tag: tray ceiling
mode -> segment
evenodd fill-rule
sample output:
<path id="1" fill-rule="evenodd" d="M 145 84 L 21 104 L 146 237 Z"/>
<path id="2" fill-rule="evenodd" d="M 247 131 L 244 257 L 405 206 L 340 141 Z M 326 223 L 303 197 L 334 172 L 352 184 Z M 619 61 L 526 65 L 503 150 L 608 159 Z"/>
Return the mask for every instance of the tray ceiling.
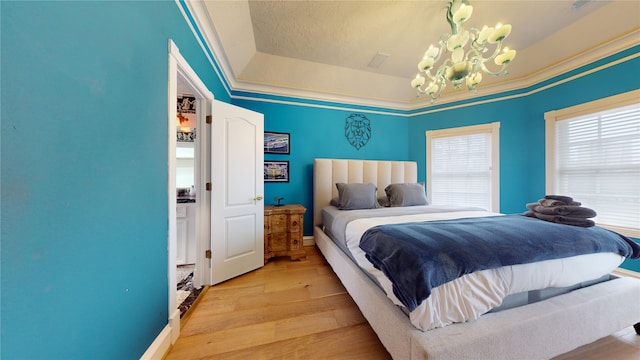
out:
<path id="1" fill-rule="evenodd" d="M 187 1 L 186 2 L 233 91 L 246 91 L 408 110 L 428 105 L 426 97 L 418 97 L 409 84 L 417 71 L 416 65 L 430 43 L 436 43 L 441 34 L 450 31 L 445 18 L 447 1 Z M 466 27 L 480 27 L 500 22 L 513 24 L 513 31 L 504 44 L 518 51 L 507 76 L 485 78 L 476 95 L 449 87 L 438 103 L 467 98 L 527 86 L 575 65 L 577 57 L 584 63 L 637 43 L 640 24 L 640 1 L 521 1 L 470 1 L 475 10 Z M 617 49 L 594 51 L 615 41 Z M 383 61 L 379 66 L 369 66 L 374 59 Z"/>

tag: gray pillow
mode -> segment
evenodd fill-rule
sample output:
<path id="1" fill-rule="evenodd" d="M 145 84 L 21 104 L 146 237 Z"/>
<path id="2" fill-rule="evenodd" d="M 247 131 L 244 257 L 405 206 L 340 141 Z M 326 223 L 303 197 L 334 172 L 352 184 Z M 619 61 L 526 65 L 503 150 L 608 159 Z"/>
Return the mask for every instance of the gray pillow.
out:
<path id="1" fill-rule="evenodd" d="M 400 183 L 396 184 L 390 184 L 385 189 L 391 207 L 415 206 L 420 205 L 428 205 L 428 203 L 423 185 L 418 183 Z"/>
<path id="2" fill-rule="evenodd" d="M 331 204 L 342 210 L 371 209 L 379 207 L 376 195 L 377 187 L 373 184 L 369 183 L 365 184 L 361 183 L 336 183 L 339 195 L 338 199 L 333 199 Z"/>

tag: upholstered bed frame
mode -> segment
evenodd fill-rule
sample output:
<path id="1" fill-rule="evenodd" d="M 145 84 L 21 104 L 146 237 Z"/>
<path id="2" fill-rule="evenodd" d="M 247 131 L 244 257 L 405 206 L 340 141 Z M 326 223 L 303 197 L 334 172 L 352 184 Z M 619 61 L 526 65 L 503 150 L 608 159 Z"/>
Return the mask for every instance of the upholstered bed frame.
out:
<path id="1" fill-rule="evenodd" d="M 385 187 L 390 183 L 417 182 L 417 164 L 413 162 L 378 161 L 331 159 L 314 159 L 314 238 L 315 242 L 390 354 L 396 359 L 535 359 L 550 358 L 594 341 L 636 323 L 640 320 L 640 279 L 618 278 L 536 303 L 500 312 L 485 314 L 478 320 L 423 332 L 412 326 L 406 314 L 390 302 L 386 296 L 338 247 L 322 230 L 321 209 L 329 204 L 330 200 L 337 195 L 336 183 L 375 183 L 378 188 L 378 195 L 383 196 Z"/>

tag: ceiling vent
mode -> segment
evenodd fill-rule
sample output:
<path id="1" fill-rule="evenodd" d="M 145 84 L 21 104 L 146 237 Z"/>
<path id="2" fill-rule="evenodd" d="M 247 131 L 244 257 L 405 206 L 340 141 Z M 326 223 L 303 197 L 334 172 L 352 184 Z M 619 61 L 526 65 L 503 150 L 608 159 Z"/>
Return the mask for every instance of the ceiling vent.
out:
<path id="1" fill-rule="evenodd" d="M 389 54 L 378 52 L 371 60 L 368 65 L 368 67 L 375 68 L 380 68 L 380 67 L 390 56 L 390 54 Z"/>

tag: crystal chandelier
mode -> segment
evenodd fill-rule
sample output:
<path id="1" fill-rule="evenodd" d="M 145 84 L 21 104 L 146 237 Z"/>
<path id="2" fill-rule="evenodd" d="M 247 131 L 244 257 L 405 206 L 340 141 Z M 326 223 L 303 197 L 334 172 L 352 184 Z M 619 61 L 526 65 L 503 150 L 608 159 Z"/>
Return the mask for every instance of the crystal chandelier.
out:
<path id="1" fill-rule="evenodd" d="M 463 25 L 471 16 L 473 9 L 468 0 L 451 0 L 448 5 L 446 19 L 451 28 L 451 34 L 445 33 L 440 37 L 438 46 L 430 45 L 418 65 L 419 72 L 411 82 L 411 86 L 417 89 L 418 95 L 423 94 L 430 96 L 431 102 L 440 97 L 446 86 L 446 80 L 450 81 L 455 88 L 461 88 L 465 83 L 469 91 L 475 93 L 484 73 L 494 76 L 507 74 L 507 67 L 516 55 L 516 51 L 503 46 L 503 40 L 510 34 L 512 25 L 498 23 L 493 27 L 484 26 L 481 31 L 473 27 L 466 31 Z M 496 71 L 491 71 L 485 64 L 492 60 L 500 68 Z M 435 64 L 443 57 L 443 63 L 436 67 Z M 469 48 L 465 50 L 466 44 L 470 44 Z M 450 57 L 444 56 L 449 52 L 451 53 Z M 495 46 L 493 50 L 488 49 Z"/>

